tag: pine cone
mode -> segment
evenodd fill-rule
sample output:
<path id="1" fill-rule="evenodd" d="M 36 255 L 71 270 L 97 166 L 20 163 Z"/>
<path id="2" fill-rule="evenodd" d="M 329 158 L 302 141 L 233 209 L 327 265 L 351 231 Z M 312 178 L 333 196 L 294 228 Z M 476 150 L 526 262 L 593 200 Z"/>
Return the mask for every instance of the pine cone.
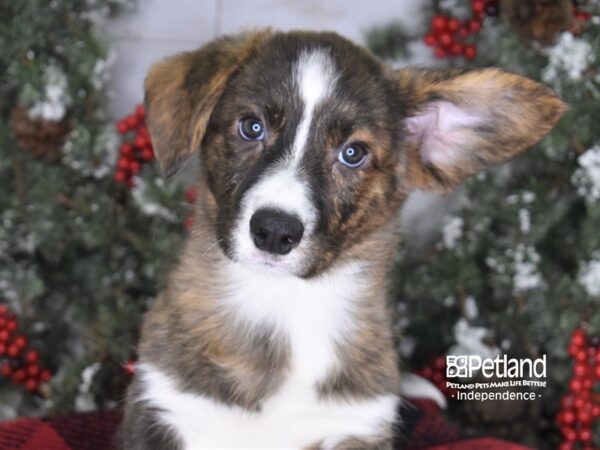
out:
<path id="1" fill-rule="evenodd" d="M 41 119 L 33 119 L 29 117 L 25 108 L 21 106 L 16 106 L 11 111 L 11 124 L 19 146 L 23 149 L 29 151 L 35 158 L 43 158 L 50 162 L 56 162 L 62 157 L 62 145 L 69 130 L 68 120 L 64 119 L 58 122 Z"/>
<path id="2" fill-rule="evenodd" d="M 501 10 L 504 17 L 523 39 L 531 40 L 535 40 L 545 45 L 551 44 L 558 33 L 568 30 L 575 24 L 574 11 L 572 0 L 501 0 Z"/>

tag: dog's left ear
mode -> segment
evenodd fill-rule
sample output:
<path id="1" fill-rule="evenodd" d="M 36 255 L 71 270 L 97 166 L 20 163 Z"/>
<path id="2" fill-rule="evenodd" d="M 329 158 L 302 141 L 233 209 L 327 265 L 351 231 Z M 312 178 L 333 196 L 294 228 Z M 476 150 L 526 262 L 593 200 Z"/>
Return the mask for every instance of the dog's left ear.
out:
<path id="1" fill-rule="evenodd" d="M 404 100 L 407 115 L 401 124 L 407 136 L 405 167 L 408 187 L 436 192 L 449 192 L 467 177 L 510 158 L 538 142 L 555 124 L 566 109 L 566 105 L 547 88 L 524 77 L 494 69 L 468 70 L 426 70 L 404 69 L 394 72 L 393 76 Z"/>
<path id="2" fill-rule="evenodd" d="M 180 54 L 155 64 L 147 75 L 145 83 L 145 107 L 148 127 L 157 159 L 165 176 L 174 173 L 184 161 L 199 149 L 212 112 L 232 75 L 274 33 L 269 30 L 230 36 L 221 37 L 194 51 Z"/>

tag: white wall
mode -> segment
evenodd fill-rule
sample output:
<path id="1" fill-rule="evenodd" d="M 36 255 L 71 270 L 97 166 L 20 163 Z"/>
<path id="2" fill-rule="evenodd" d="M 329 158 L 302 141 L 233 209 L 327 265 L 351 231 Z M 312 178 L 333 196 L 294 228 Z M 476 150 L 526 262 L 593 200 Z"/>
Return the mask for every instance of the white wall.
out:
<path id="1" fill-rule="evenodd" d="M 108 33 L 113 42 L 117 55 L 111 87 L 114 93 L 111 108 L 112 113 L 116 118 L 129 113 L 143 98 L 142 82 L 151 64 L 161 58 L 181 51 L 193 49 L 221 34 L 234 33 L 244 28 L 267 26 L 285 30 L 296 29 L 332 30 L 361 43 L 364 31 L 375 25 L 397 18 L 413 29 L 420 23 L 421 0 L 139 0 L 137 9 L 120 16 L 108 23 Z"/>

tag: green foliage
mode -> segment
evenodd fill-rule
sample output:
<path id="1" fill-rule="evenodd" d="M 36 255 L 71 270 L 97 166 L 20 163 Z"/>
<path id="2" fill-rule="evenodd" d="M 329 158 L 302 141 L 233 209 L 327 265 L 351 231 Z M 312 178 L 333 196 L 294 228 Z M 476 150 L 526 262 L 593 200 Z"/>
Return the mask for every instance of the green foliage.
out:
<path id="1" fill-rule="evenodd" d="M 511 437 L 539 448 L 555 448 L 560 437 L 552 425 L 560 396 L 567 392 L 571 363 L 566 351 L 572 330 L 585 323 L 590 334 L 600 334 L 599 294 L 587 289 L 581 277 L 589 263 L 600 259 L 600 199 L 584 193 L 575 173 L 590 178 L 580 157 L 587 151 L 600 153 L 600 129 L 597 124 L 600 113 L 600 26 L 591 22 L 580 36 L 560 35 L 554 47 L 544 48 L 537 43 L 524 43 L 499 19 L 487 19 L 478 42 L 480 56 L 475 61 L 451 60 L 448 65 L 472 67 L 497 66 L 549 84 L 571 106 L 569 111 L 551 134 L 535 148 L 509 163 L 468 181 L 461 190 L 460 198 L 436 237 L 417 247 L 408 245 L 401 250 L 394 278 L 394 298 L 399 299 L 405 338 L 413 338 L 417 346 L 407 358 L 413 368 L 421 367 L 456 344 L 454 330 L 459 319 L 466 318 L 471 326 L 482 326 L 489 332 L 485 341 L 513 357 L 537 357 L 545 353 L 548 358 L 548 384 L 539 413 L 531 414 L 531 427 Z M 394 53 L 390 50 L 375 49 L 383 57 Z M 456 417 L 462 417 L 460 405 L 451 410 Z M 476 315 L 468 309 L 473 300 L 477 307 Z M 452 228 L 456 231 L 451 243 L 446 241 Z M 495 432 L 479 424 L 479 432 Z M 575 68 L 582 62 L 583 70 Z"/>
<path id="2" fill-rule="evenodd" d="M 111 56 L 100 32 L 100 24 L 125 3 L 112 0 L 87 1 L 57 0 L 50 1 L 2 2 L 0 8 L 0 112 L 3 118 L 0 133 L 0 225 L 0 303 L 8 303 L 18 314 L 22 331 L 29 336 L 33 347 L 39 349 L 43 361 L 56 372 L 44 400 L 19 390 L 7 380 L 0 380 L 0 416 L 101 406 L 121 400 L 127 379 L 120 365 L 133 355 L 141 315 L 154 297 L 161 279 L 162 267 L 176 251 L 182 236 L 183 197 L 178 186 L 164 186 L 155 168 L 145 167 L 138 184 L 145 183 L 136 199 L 112 180 L 119 139 L 105 112 L 106 93 L 103 84 Z M 61 161 L 54 164 L 35 157 L 18 145 L 10 123 L 10 111 L 18 105 L 33 111 L 37 107 L 43 120 L 54 121 L 64 119 L 70 124 Z M 82 370 L 100 362 L 89 389 L 82 385 Z M 147 204 L 170 211 L 171 215 L 148 214 Z"/>

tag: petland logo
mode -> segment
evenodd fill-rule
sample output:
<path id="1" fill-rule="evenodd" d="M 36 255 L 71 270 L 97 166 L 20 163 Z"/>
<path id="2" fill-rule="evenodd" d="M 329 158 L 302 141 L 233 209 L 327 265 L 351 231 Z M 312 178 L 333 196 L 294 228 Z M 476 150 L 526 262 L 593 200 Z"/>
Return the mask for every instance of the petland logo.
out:
<path id="1" fill-rule="evenodd" d="M 470 378 L 475 374 L 480 373 L 486 378 L 509 378 L 513 379 L 536 378 L 546 378 L 546 355 L 534 360 L 527 358 L 518 359 L 514 358 L 510 358 L 506 355 L 499 355 L 494 358 L 482 358 L 476 355 L 446 355 L 446 374 L 447 378 Z"/>

